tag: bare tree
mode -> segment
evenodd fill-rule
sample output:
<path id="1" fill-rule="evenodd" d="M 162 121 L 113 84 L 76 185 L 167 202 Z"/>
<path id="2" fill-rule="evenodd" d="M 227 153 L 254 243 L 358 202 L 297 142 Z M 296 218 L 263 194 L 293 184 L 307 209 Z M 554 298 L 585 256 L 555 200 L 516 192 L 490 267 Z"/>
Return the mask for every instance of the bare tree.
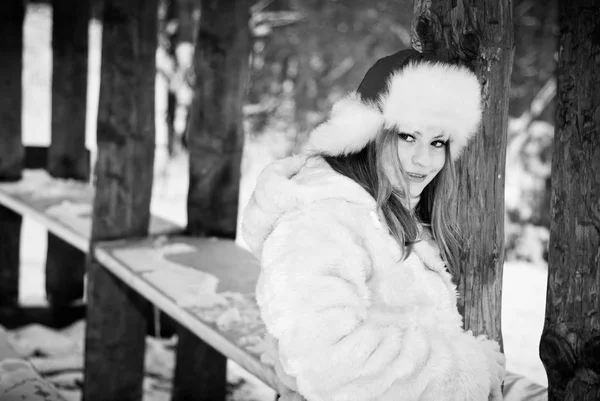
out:
<path id="1" fill-rule="evenodd" d="M 567 400 L 588 401 L 600 399 L 600 278 L 600 129 L 598 125 L 600 120 L 600 72 L 598 68 L 598 58 L 600 54 L 600 2 L 593 0 L 573 0 L 559 3 L 560 42 L 557 72 L 557 95 L 556 120 L 551 179 L 551 200 L 552 218 L 550 232 L 548 286 L 545 323 L 540 344 L 540 355 L 548 376 L 550 401 Z"/>
<path id="2" fill-rule="evenodd" d="M 434 53 L 444 60 L 461 62 L 474 69 L 483 85 L 482 93 L 484 114 L 480 133 L 466 151 L 457 168 L 459 186 L 458 216 L 465 242 L 461 255 L 459 287 L 459 309 L 464 317 L 465 327 L 476 333 L 484 333 L 501 342 L 501 292 L 504 255 L 504 181 L 510 78 L 513 56 L 512 5 L 510 0 L 487 1 L 483 0 L 464 0 L 456 2 L 441 0 L 415 0 L 413 15 L 413 47 L 422 51 Z"/>

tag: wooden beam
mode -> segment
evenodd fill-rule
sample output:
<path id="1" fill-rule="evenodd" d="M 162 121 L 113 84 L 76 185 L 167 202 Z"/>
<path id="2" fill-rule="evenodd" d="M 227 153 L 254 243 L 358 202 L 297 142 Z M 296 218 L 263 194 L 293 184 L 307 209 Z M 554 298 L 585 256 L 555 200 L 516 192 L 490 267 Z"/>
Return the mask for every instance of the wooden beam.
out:
<path id="1" fill-rule="evenodd" d="M 90 17 L 90 1 L 72 0 L 53 0 L 52 52 L 53 56 L 52 85 L 51 141 L 48 158 L 48 170 L 51 175 L 58 178 L 70 178 L 80 180 L 88 180 L 90 171 L 89 161 L 86 154 L 85 140 L 87 100 L 88 47 L 88 29 Z"/>
<path id="2" fill-rule="evenodd" d="M 227 359 L 212 347 L 185 328 L 180 326 L 178 332 L 178 340 L 175 371 L 171 401 L 216 401 L 225 399 L 226 377 L 222 372 L 226 372 Z"/>
<path id="3" fill-rule="evenodd" d="M 146 317 L 148 313 L 148 303 L 125 284 L 93 259 L 88 265 L 88 305 L 85 346 L 84 376 L 83 401 L 107 401 L 112 400 L 141 401 L 143 393 L 145 338 L 147 331 Z"/>
<path id="4" fill-rule="evenodd" d="M 20 238 L 22 219 L 20 215 L 3 206 L 0 206 L 0 307 L 7 307 L 12 308 L 18 306 L 19 294 L 20 243 Z"/>
<path id="5" fill-rule="evenodd" d="M 47 146 L 25 145 L 25 154 L 24 169 L 46 169 L 48 165 L 48 157 L 49 149 Z M 84 156 L 87 160 L 86 162 L 89 166 L 90 160 L 90 152 L 88 149 L 84 149 Z"/>
<path id="6" fill-rule="evenodd" d="M 90 17 L 90 1 L 70 0 L 53 0 L 52 49 L 53 59 L 52 90 L 51 141 L 49 149 L 47 170 L 53 177 L 83 180 L 89 180 L 90 167 L 85 145 L 86 114 L 87 102 L 88 46 L 88 29 Z M 84 253 L 53 234 L 48 232 L 48 241 L 46 263 L 46 294 L 51 307 L 62 307 L 83 296 L 83 284 L 86 257 Z"/>
<path id="7" fill-rule="evenodd" d="M 483 121 L 480 131 L 457 165 L 457 177 L 459 192 L 457 214 L 461 230 L 465 237 L 460 256 L 459 302 L 458 307 L 464 317 L 465 327 L 477 334 L 486 334 L 502 344 L 501 325 L 501 296 L 504 255 L 504 182 L 510 76 L 513 58 L 512 15 L 512 5 L 510 0 L 489 1 L 477 0 L 450 2 L 443 0 L 415 0 L 413 20 L 413 48 L 434 53 L 444 60 L 459 61 L 473 68 L 483 85 Z"/>
<path id="8" fill-rule="evenodd" d="M 23 27 L 25 12 L 24 2 L 20 0 L 5 0 L 0 3 L 0 61 L 0 117 L 0 180 L 15 181 L 21 178 L 24 159 L 24 148 L 22 144 L 22 93 L 23 49 Z M 0 205 L 0 307 L 16 307 L 18 302 L 20 237 L 22 217 Z"/>
<path id="9" fill-rule="evenodd" d="M 190 156 L 190 178 L 187 204 L 188 218 L 187 232 L 198 235 L 235 238 L 237 222 L 241 159 L 244 135 L 242 124 L 242 108 L 244 98 L 250 46 L 248 23 L 250 2 L 246 0 L 209 0 L 201 2 L 201 14 L 197 35 L 194 59 L 196 78 L 194 100 L 190 111 L 191 119 L 187 137 Z M 226 357 L 213 350 L 207 351 L 210 347 L 202 342 L 187 340 L 188 353 L 201 356 L 201 366 L 191 358 L 178 357 L 175 381 L 180 400 L 200 390 L 186 372 L 210 371 L 211 381 L 206 383 L 203 391 L 214 396 L 214 400 L 225 400 Z"/>
<path id="10" fill-rule="evenodd" d="M 84 293 L 84 281 L 86 258 L 86 254 L 59 237 L 49 232 L 47 233 L 47 251 L 45 269 L 45 289 L 48 302 L 51 308 L 62 308 L 83 297 Z"/>
<path id="11" fill-rule="evenodd" d="M 250 45 L 248 24 L 249 16 L 249 0 L 207 0 L 203 0 L 195 51 L 195 65 L 196 79 L 194 100 L 190 111 L 191 119 L 188 135 L 190 158 L 190 181 L 187 204 L 188 212 L 188 231 L 193 234 L 235 238 L 237 216 L 241 158 L 244 135 L 242 124 L 242 106 L 244 98 Z"/>
<path id="12" fill-rule="evenodd" d="M 25 146 L 25 158 L 24 165 L 25 169 L 46 169 L 48 162 L 48 147 L 44 146 L 33 146 Z"/>
<path id="13" fill-rule="evenodd" d="M 250 34 L 248 28 L 250 13 L 250 2 L 246 0 L 209 0 L 202 2 L 202 6 L 194 56 L 194 65 L 197 78 L 191 110 L 191 119 L 188 131 L 188 146 L 190 154 L 190 181 L 187 204 L 188 218 L 187 232 L 199 235 L 235 238 L 238 210 L 238 199 L 241 174 L 240 170 L 244 137 L 242 122 L 242 112 L 250 47 Z M 191 358 L 178 357 L 175 381 L 180 400 L 200 390 L 186 372 L 210 371 L 211 381 L 206 383 L 202 391 L 212 396 L 214 400 L 225 400 L 226 358 L 201 341 L 188 340 L 184 342 L 189 353 L 201 356 L 201 366 Z"/>
<path id="14" fill-rule="evenodd" d="M 600 114 L 598 55 L 600 51 L 600 4 L 593 0 L 574 0 L 559 3 L 559 19 L 560 29 L 557 71 L 557 101 L 555 113 L 556 126 L 552 159 L 551 192 L 551 216 L 545 325 L 541 336 L 540 355 L 548 376 L 548 401 L 569 400 L 588 401 L 600 399 L 600 267 L 600 135 L 598 125 Z"/>
<path id="15" fill-rule="evenodd" d="M 96 193 L 93 207 L 92 248 L 96 241 L 146 236 L 149 227 L 155 144 L 155 89 L 158 5 L 157 0 L 105 0 L 103 8 L 103 20 L 101 80 L 97 132 L 98 152 L 96 170 Z M 145 311 L 148 304 L 92 258 L 88 266 L 88 316 L 86 330 L 84 401 L 107 401 L 111 400 L 138 401 L 142 399 L 142 387 L 146 325 Z"/>

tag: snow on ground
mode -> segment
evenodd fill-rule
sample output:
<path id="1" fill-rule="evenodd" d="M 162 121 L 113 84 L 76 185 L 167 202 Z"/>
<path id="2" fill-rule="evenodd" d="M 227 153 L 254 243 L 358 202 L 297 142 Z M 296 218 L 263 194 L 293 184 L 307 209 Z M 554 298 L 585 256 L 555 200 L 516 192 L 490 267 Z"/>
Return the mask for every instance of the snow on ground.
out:
<path id="1" fill-rule="evenodd" d="M 502 327 L 508 369 L 547 387 L 547 379 L 538 355 L 539 338 L 543 327 L 547 270 L 545 265 L 535 265 L 523 262 L 505 263 L 502 308 Z M 42 5 L 29 5 L 25 28 L 24 113 L 23 119 L 24 139 L 26 144 L 48 145 L 50 138 L 50 78 L 51 74 L 50 33 L 50 7 Z M 168 162 L 164 152 L 165 134 L 164 124 L 161 119 L 165 108 L 164 83 L 157 80 L 157 163 L 152 210 L 156 214 L 185 225 L 185 199 L 187 188 L 187 160 L 184 155 Z M 42 227 L 29 219 L 25 219 L 22 232 L 22 262 L 21 301 L 27 304 L 44 304 L 44 262 L 46 246 L 46 234 Z M 91 150 L 95 147 L 95 127 L 100 53 L 99 48 L 100 28 L 96 23 L 90 26 L 91 43 L 88 111 L 87 144 Z M 241 186 L 240 203 L 244 204 L 247 200 L 255 179 L 263 165 L 269 160 L 271 154 L 265 142 L 247 142 L 244 164 L 245 168 Z M 273 392 L 255 380 L 253 385 L 239 388 L 240 400 L 273 400 Z M 234 364 L 229 365 L 231 380 L 246 374 Z"/>

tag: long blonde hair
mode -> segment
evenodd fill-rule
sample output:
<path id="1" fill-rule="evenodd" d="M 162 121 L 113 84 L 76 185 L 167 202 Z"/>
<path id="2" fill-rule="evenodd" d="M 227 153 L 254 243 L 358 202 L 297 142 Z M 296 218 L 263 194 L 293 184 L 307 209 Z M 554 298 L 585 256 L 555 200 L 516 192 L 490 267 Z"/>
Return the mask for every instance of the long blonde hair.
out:
<path id="1" fill-rule="evenodd" d="M 440 172 L 424 190 L 414 213 L 408 205 L 409 196 L 406 175 L 397 154 L 399 136 L 396 131 L 385 129 L 360 152 L 341 156 L 323 156 L 335 171 L 352 179 L 358 183 L 373 196 L 377 203 L 378 210 L 384 218 L 390 232 L 402 249 L 405 257 L 411 254 L 413 244 L 419 240 L 419 224 L 429 225 L 434 239 L 437 243 L 449 271 L 456 281 L 459 276 L 458 264 L 460 237 L 457 227 L 456 212 L 456 199 L 455 170 L 450 153 L 450 147 L 446 146 L 446 162 Z M 390 164 L 396 174 L 390 178 Z"/>

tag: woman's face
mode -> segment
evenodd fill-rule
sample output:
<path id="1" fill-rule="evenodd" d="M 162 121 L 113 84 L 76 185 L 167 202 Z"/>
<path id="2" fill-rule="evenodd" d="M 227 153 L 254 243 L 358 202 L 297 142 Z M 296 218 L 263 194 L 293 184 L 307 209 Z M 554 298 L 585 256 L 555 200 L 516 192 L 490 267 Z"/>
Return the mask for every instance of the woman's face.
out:
<path id="1" fill-rule="evenodd" d="M 411 198 L 418 198 L 424 189 L 442 169 L 445 163 L 446 157 L 446 147 L 448 144 L 448 135 L 435 130 L 422 130 L 409 133 L 399 132 L 398 145 L 398 156 L 402 166 L 405 171 L 407 176 L 410 193 Z"/>

